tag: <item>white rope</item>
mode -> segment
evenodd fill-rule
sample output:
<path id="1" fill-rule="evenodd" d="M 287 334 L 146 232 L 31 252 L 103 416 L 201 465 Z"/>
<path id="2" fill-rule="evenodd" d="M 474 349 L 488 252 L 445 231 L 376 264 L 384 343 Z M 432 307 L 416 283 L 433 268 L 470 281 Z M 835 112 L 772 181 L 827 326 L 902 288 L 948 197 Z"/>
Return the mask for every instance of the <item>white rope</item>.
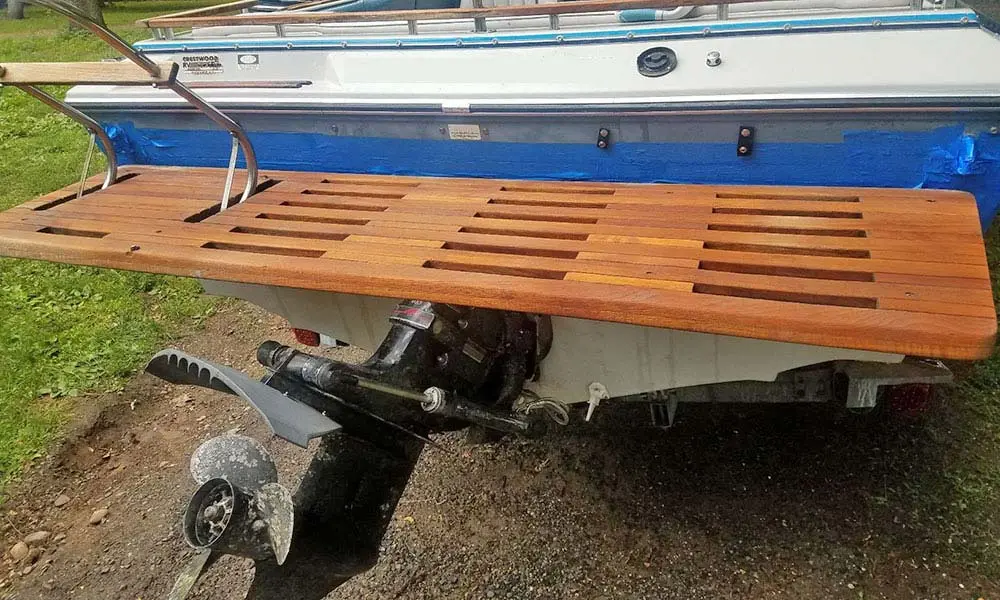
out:
<path id="1" fill-rule="evenodd" d="M 518 402 L 521 406 L 518 407 L 518 411 L 527 414 L 540 409 L 544 411 L 546 415 L 558 424 L 564 426 L 568 424 L 570 419 L 568 407 L 563 403 L 552 398 L 548 397 L 541 397 L 532 392 L 525 390 Z"/>

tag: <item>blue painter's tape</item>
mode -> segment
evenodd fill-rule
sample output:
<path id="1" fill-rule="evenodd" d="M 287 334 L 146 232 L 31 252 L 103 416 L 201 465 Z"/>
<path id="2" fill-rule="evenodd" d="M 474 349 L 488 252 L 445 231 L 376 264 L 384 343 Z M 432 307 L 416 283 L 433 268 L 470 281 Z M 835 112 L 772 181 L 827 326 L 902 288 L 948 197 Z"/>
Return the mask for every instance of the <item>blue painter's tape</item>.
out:
<path id="1" fill-rule="evenodd" d="M 1000 135 L 967 135 L 962 124 L 925 131 L 850 131 L 837 143 L 756 143 L 752 157 L 737 157 L 732 143 L 658 143 L 618 142 L 606 151 L 589 144 L 490 142 L 346 137 L 309 133 L 254 132 L 250 135 L 262 167 L 274 169 L 384 174 L 570 180 L 768 185 L 816 185 L 951 189 L 969 191 L 976 196 L 984 230 L 1000 209 Z M 137 129 L 131 122 L 107 125 L 121 163 L 226 167 L 231 141 L 226 132 L 210 130 Z"/>
<path id="2" fill-rule="evenodd" d="M 1000 135 L 985 135 L 973 136 L 956 131 L 956 135 L 949 141 L 934 147 L 928 155 L 925 165 L 922 187 L 938 189 L 957 189 L 970 192 L 976 196 L 984 231 L 990 224 L 1000 208 Z"/>

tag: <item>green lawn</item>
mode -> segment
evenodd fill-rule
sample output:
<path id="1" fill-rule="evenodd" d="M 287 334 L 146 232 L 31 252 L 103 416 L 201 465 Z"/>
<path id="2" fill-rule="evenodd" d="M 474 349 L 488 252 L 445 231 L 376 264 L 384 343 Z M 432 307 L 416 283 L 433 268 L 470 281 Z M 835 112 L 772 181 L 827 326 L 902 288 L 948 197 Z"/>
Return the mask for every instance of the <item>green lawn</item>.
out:
<path id="1" fill-rule="evenodd" d="M 909 485 L 887 491 L 884 498 L 874 498 L 874 502 L 894 511 L 903 506 L 909 507 L 903 521 L 911 524 L 910 531 L 923 532 L 922 543 L 930 546 L 947 560 L 952 560 L 995 581 L 1000 581 L 1000 351 L 995 347 L 991 358 L 971 365 L 952 365 L 958 375 L 956 387 L 940 394 L 942 401 L 921 422 L 900 428 L 894 434 L 912 441 L 912 452 L 898 456 L 887 466 Z M 986 239 L 995 303 L 1000 304 L 1000 228 L 995 221 Z"/>
<path id="2" fill-rule="evenodd" d="M 170 337 L 196 326 L 212 309 L 212 302 L 201 297 L 199 285 L 189 280 L 0 258 L 0 490 L 30 460 L 41 455 L 71 414 L 74 397 L 115 389 Z M 0 98 L 0 211 L 77 180 L 88 139 L 84 129 L 15 89 L 3 89 Z M 23 21 L 0 20 L 0 58 L 11 61 L 91 61 L 114 55 L 106 45 L 86 32 L 69 32 L 65 19 L 32 6 Z M 153 1 L 117 3 L 106 9 L 107 24 L 132 42 L 148 36 L 133 22 L 140 17 L 186 9 L 213 2 L 203 0 L 199 2 Z"/>

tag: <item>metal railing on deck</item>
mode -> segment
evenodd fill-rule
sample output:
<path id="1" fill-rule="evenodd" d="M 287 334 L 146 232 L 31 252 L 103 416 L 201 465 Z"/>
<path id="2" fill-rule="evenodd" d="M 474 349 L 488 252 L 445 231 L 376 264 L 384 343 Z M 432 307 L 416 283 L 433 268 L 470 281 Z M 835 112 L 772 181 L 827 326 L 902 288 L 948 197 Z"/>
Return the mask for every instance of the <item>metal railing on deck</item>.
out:
<path id="1" fill-rule="evenodd" d="M 766 1 L 762 0 L 729 0 L 721 3 L 717 0 L 588 0 L 560 1 L 541 4 L 536 1 L 522 5 L 484 7 L 481 0 L 472 0 L 473 8 L 467 8 L 342 12 L 324 11 L 350 0 L 307 0 L 268 12 L 247 12 L 258 0 L 240 0 L 230 3 L 155 17 L 138 21 L 140 25 L 150 28 L 157 39 L 173 39 L 175 28 L 264 25 L 274 27 L 277 37 L 284 37 L 287 25 L 379 22 L 384 23 L 406 23 L 409 35 L 417 35 L 421 24 L 430 21 L 467 19 L 472 21 L 476 32 L 487 32 L 487 19 L 548 16 L 550 29 L 559 29 L 561 15 L 608 12 L 635 9 L 677 10 L 682 7 L 715 6 L 717 20 L 727 20 L 730 16 L 730 5 Z M 953 8 L 957 0 L 933 0 L 937 8 Z M 910 9 L 922 10 L 924 0 L 910 0 Z"/>
<path id="2" fill-rule="evenodd" d="M 246 131 L 235 121 L 176 79 L 177 64 L 154 62 L 110 30 L 95 22 L 75 7 L 60 0 L 25 0 L 29 3 L 47 8 L 64 16 L 95 34 L 141 70 L 138 74 L 120 74 L 123 70 L 115 63 L 104 63 L 107 71 L 117 73 L 102 73 L 101 63 L 70 63 L 64 64 L 32 63 L 0 65 L 0 84 L 16 87 L 75 120 L 91 132 L 91 145 L 88 151 L 78 195 L 82 195 L 94 144 L 98 139 L 107 158 L 107 173 L 102 187 L 107 188 L 117 180 L 118 164 L 112 141 L 101 125 L 83 113 L 39 89 L 37 85 L 47 83 L 113 83 L 121 85 L 150 85 L 171 89 L 218 125 L 227 130 L 232 137 L 232 145 L 222 201 L 222 209 L 228 208 L 239 150 L 242 149 L 245 158 L 247 179 L 240 201 L 244 201 L 252 195 L 256 187 L 258 172 L 256 156 Z"/>
<path id="3" fill-rule="evenodd" d="M 758 2 L 763 0 L 730 0 L 722 5 L 716 0 L 580 0 L 576 1 L 489 7 L 483 7 L 481 0 L 473 0 L 474 6 L 469 8 L 344 12 L 316 12 L 320 8 L 334 4 L 340 0 L 313 0 L 292 5 L 278 11 L 263 13 L 251 13 L 245 11 L 254 4 L 253 0 L 244 0 L 223 5 L 140 20 L 138 24 L 151 28 L 158 38 L 171 37 L 173 28 L 254 25 L 269 25 L 279 29 L 287 25 L 357 22 L 406 22 L 411 35 L 419 31 L 419 23 L 429 21 L 471 19 L 477 31 L 486 31 L 486 19 L 532 16 L 548 16 L 551 28 L 559 29 L 559 15 L 606 12 L 639 8 L 668 9 L 684 6 L 718 6 L 719 18 L 725 18 L 728 4 Z M 223 14 L 242 12 L 242 14 Z"/>

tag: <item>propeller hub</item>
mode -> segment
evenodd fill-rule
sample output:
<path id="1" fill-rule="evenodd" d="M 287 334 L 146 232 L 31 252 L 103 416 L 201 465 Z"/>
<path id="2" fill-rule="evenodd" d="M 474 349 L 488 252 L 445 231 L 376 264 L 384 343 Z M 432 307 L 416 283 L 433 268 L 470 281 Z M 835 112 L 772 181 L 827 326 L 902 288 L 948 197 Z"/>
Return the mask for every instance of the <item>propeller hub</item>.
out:
<path id="1" fill-rule="evenodd" d="M 184 517 L 184 532 L 187 543 L 197 549 L 217 549 L 227 553 L 262 559 L 272 556 L 269 541 L 252 528 L 252 524 L 257 519 L 252 494 L 238 488 L 223 478 L 215 478 L 204 483 L 193 496 Z"/>
<path id="2" fill-rule="evenodd" d="M 222 537 L 233 516 L 236 495 L 235 488 L 224 479 L 213 479 L 210 486 L 206 484 L 191 500 L 185 520 L 185 531 L 189 544 L 197 548 L 205 548 L 213 545 Z"/>

